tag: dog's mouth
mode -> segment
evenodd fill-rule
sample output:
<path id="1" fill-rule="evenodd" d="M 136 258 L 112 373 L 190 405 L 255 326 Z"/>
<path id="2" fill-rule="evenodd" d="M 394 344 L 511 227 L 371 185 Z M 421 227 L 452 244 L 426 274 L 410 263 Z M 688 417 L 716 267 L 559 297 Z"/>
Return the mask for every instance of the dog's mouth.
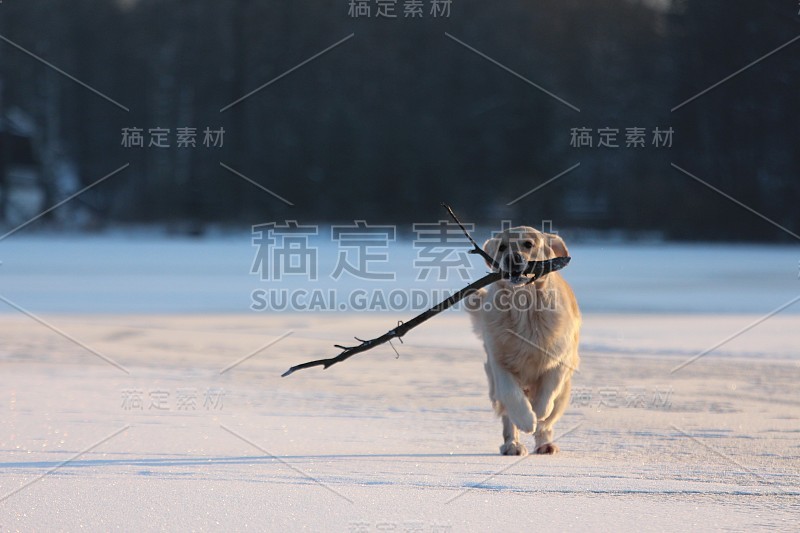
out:
<path id="1" fill-rule="evenodd" d="M 527 274 L 526 274 L 521 270 L 513 270 L 509 272 L 507 271 L 501 271 L 502 278 L 506 280 L 513 285 L 518 286 L 526 283 L 530 280 Z"/>

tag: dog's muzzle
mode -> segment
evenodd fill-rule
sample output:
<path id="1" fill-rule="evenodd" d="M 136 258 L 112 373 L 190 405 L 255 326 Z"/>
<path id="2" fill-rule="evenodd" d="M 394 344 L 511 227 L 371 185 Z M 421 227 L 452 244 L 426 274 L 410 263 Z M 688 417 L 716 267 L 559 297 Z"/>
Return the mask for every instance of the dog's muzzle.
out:
<path id="1" fill-rule="evenodd" d="M 524 272 L 527 266 L 527 263 L 522 255 L 515 252 L 516 253 L 506 255 L 501 265 L 501 272 L 503 279 L 507 280 L 513 285 L 520 285 L 528 282 L 530 280 Z"/>

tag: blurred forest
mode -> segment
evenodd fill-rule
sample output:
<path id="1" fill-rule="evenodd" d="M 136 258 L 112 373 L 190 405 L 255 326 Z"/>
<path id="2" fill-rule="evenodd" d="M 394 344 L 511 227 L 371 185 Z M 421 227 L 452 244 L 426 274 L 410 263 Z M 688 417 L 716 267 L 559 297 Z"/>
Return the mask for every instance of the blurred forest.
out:
<path id="1" fill-rule="evenodd" d="M 790 241 L 793 237 L 671 166 L 672 162 L 793 232 L 800 232 L 800 41 L 790 45 L 673 112 L 673 108 L 800 34 L 798 1 L 662 0 L 508 0 L 501 2 L 452 0 L 450 17 L 432 17 L 426 0 L 424 18 L 404 18 L 399 0 L 397 19 L 348 16 L 349 0 L 20 0 L 0 3 L 0 116 L 5 117 L 0 155 L 0 215 L 11 219 L 8 169 L 22 150 L 14 149 L 12 130 L 28 131 L 37 165 L 40 211 L 130 162 L 130 166 L 48 215 L 41 223 L 68 225 L 82 208 L 87 226 L 115 223 L 257 223 L 290 218 L 305 222 L 366 220 L 377 223 L 406 223 L 442 219 L 439 201 L 448 200 L 469 223 L 509 218 L 530 225 L 549 218 L 559 227 L 656 231 L 671 239 Z M 572 128 L 618 128 L 618 148 L 570 146 Z M 222 108 L 353 33 L 353 37 L 223 112 Z M 578 108 L 579 113 L 446 36 L 446 32 Z M 149 128 L 170 128 L 169 148 L 147 147 Z M 646 128 L 646 147 L 625 147 L 625 130 L 634 127 Z M 145 147 L 124 147 L 122 128 L 143 128 Z M 176 147 L 176 130 L 197 127 L 196 147 Z M 125 110 L 30 56 L 22 47 L 122 105 Z M 203 129 L 225 129 L 223 147 L 203 146 Z M 220 166 L 221 162 L 295 204 L 291 207 Z M 672 147 L 651 145 L 654 128 L 674 130 Z M 511 205 L 507 204 L 579 162 L 576 169 Z"/>

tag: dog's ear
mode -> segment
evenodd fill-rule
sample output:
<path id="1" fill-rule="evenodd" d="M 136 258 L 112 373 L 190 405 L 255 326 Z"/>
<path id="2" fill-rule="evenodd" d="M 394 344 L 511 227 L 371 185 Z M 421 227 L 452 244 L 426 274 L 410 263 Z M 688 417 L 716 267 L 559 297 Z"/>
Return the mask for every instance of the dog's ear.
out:
<path id="1" fill-rule="evenodd" d="M 483 246 L 483 250 L 499 264 L 499 259 L 497 256 L 498 253 L 499 239 L 493 238 L 485 241 Z M 487 260 L 486 264 L 492 269 L 492 266 Z"/>
<path id="2" fill-rule="evenodd" d="M 569 253 L 565 243 L 561 237 L 557 235 L 553 234 L 546 234 L 548 244 L 550 248 L 555 255 L 555 257 L 568 257 Z"/>

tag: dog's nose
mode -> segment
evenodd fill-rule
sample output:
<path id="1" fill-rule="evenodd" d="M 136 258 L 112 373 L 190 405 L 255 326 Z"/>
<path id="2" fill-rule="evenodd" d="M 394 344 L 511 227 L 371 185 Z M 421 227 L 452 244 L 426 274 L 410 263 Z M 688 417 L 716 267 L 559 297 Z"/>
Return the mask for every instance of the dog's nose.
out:
<path id="1" fill-rule="evenodd" d="M 509 270 L 513 270 L 515 266 L 516 267 L 526 262 L 520 254 L 515 252 L 513 253 L 509 253 L 505 258 L 505 262 Z"/>

